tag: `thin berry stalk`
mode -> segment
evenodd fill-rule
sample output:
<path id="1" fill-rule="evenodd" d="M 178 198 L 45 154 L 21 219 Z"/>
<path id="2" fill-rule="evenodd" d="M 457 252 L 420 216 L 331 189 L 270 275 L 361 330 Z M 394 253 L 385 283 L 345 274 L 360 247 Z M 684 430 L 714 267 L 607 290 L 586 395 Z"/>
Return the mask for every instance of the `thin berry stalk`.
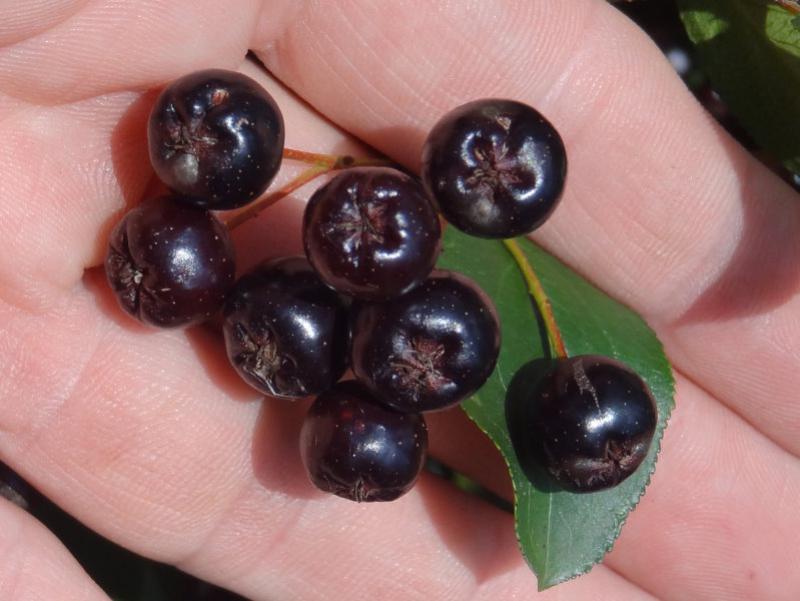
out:
<path id="1" fill-rule="evenodd" d="M 384 159 L 372 158 L 355 158 L 349 155 L 331 155 L 312 153 L 291 149 L 284 149 L 284 158 L 292 159 L 311 164 L 311 166 L 280 188 L 248 206 L 228 219 L 225 224 L 231 231 L 258 215 L 264 210 L 275 204 L 304 185 L 325 174 L 351 167 L 380 166 L 393 166 L 391 162 Z"/>
<path id="2" fill-rule="evenodd" d="M 396 165 L 392 162 L 384 159 L 372 158 L 366 158 L 358 159 L 350 155 L 336 155 L 321 153 L 317 153 L 301 150 L 289 148 L 284 148 L 283 153 L 283 158 L 318 166 L 324 166 L 336 170 L 352 167 L 369 166 L 386 166 L 391 167 Z"/>
<path id="3" fill-rule="evenodd" d="M 333 167 L 336 163 L 339 157 L 335 155 L 311 152 L 289 148 L 283 148 L 283 158 L 286 159 L 302 162 L 312 165 L 318 166 Z"/>
<path id="4" fill-rule="evenodd" d="M 231 231 L 248 221 L 256 217 L 264 210 L 275 204 L 307 183 L 330 171 L 331 167 L 319 166 L 312 166 L 302 172 L 279 189 L 271 193 L 237 213 L 225 222 L 226 227 Z"/>

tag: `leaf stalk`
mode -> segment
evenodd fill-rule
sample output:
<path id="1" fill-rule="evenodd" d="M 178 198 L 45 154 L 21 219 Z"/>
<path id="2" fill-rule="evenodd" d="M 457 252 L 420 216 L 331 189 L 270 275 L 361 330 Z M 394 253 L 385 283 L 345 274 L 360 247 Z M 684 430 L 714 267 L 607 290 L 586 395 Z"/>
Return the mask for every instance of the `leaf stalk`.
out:
<path id="1" fill-rule="evenodd" d="M 568 356 L 562 336 L 554 315 L 550 301 L 532 265 L 515 239 L 507 239 L 502 242 L 516 262 L 527 284 L 529 293 L 533 299 L 544 323 L 551 351 L 556 358 L 564 358 Z"/>

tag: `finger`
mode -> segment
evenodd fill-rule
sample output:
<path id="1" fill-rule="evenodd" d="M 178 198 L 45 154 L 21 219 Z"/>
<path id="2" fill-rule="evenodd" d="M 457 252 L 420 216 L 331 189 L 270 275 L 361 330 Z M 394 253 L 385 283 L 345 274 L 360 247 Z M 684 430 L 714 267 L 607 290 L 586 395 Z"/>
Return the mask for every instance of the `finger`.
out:
<path id="1" fill-rule="evenodd" d="M 109 600 L 63 546 L 46 528 L 23 510 L 0 497 L 0 594 L 0 598 L 6 601 L 51 601 L 55 599 L 76 599 L 91 601 Z"/>
<path id="2" fill-rule="evenodd" d="M 110 2 L 106 0 L 55 0 L 46 2 L 5 2 L 0 9 L 0 90 L 14 99 L 34 105 L 57 105 L 115 92 L 150 88 L 155 83 L 164 82 L 199 68 L 236 66 L 245 56 L 264 3 L 259 0 L 239 0 L 233 9 L 229 4 L 202 0 L 198 2 L 155 0 L 144 3 Z M 282 11 L 282 2 L 271 2 L 272 16 Z"/>
<path id="3" fill-rule="evenodd" d="M 235 10 L 218 1 L 121 3 L 79 0 L 0 3 L 0 133 L 5 141 L 0 151 L 0 196 L 4 199 L 0 215 L 0 280 L 5 283 L 0 295 L 23 310 L 45 311 L 49 301 L 80 280 L 85 265 L 96 264 L 102 254 L 108 230 L 125 208 L 140 200 L 152 174 L 147 156 L 145 122 L 155 96 L 140 93 L 197 68 L 215 66 L 234 68 L 241 64 L 257 24 L 261 3 L 255 0 L 238 2 Z"/>
<path id="4" fill-rule="evenodd" d="M 3 2 L 0 6 L 0 46 L 7 46 L 39 34 L 64 21 L 73 15 L 85 4 L 85 0 L 29 0 L 25 3 Z"/>
<path id="5" fill-rule="evenodd" d="M 224 359 L 213 341 L 124 331 L 119 333 L 105 315 L 99 327 L 112 329 L 109 339 L 90 354 L 96 359 L 82 370 L 84 375 L 57 411 L 51 406 L 37 408 L 45 415 L 25 421 L 36 426 L 32 432 L 19 427 L 1 448 L 52 488 L 48 492 L 96 528 L 135 548 L 164 560 L 184 558 L 184 566 L 205 577 L 223 565 L 240 586 L 264 575 L 275 554 L 265 551 L 291 537 L 299 552 L 317 535 L 320 522 L 328 518 L 350 538 L 368 544 L 360 530 L 353 534 L 336 511 L 310 519 L 302 506 L 309 493 L 297 455 L 297 434 L 303 406 L 267 405 L 258 421 L 256 406 L 230 400 L 254 398 L 246 389 L 236 388 L 236 377 L 222 366 L 208 369 Z M 657 510 L 638 522 L 650 525 L 647 547 L 631 542 L 630 551 L 640 557 L 683 558 L 673 569 L 697 570 L 691 579 L 665 579 L 669 584 L 702 583 L 701 589 L 753 592 L 753 598 L 769 598 L 767 591 L 740 580 L 754 570 L 759 587 L 778 581 L 790 592 L 794 587 L 790 570 L 796 559 L 779 534 L 797 531 L 790 514 L 763 510 L 762 498 L 794 499 L 798 478 L 770 443 L 750 444 L 753 434 L 734 415 L 725 420 L 712 410 L 675 421 L 670 430 L 678 445 L 665 444 L 661 465 L 670 465 L 670 449 L 679 448 L 687 454 L 666 480 Z M 27 373 L 40 387 L 49 377 L 51 389 L 32 389 L 31 398 L 51 398 L 62 384 L 56 350 L 61 342 L 48 337 L 55 352 L 38 354 L 28 364 L 12 366 L 14 373 Z M 91 349 L 97 342 L 81 337 L 92 317 L 73 310 L 59 312 L 58 318 L 77 324 L 65 337 L 77 347 Z M 355 521 L 367 521 L 365 528 L 374 529 L 385 520 L 404 528 L 423 519 L 420 515 L 390 518 L 380 513 L 375 524 L 359 513 Z M 60 327 L 33 317 L 25 330 L 9 332 L 31 339 Z M 305 534 L 283 532 L 295 519 L 310 528 Z M 729 457 L 746 457 L 752 469 L 726 463 Z M 485 522 L 486 518 L 472 514 L 458 528 Z M 627 559 L 614 567 L 628 570 L 637 563 Z M 693 399 L 684 397 L 678 407 L 692 407 Z M 711 564 L 721 549 L 724 562 Z M 675 515 L 680 516 L 683 529 L 675 527 Z M 287 575 L 288 565 L 272 568 Z M 704 563 L 691 560 L 695 555 L 708 558 Z M 4 414 L 4 429 L 10 429 L 8 415 Z M 726 411 L 710 402 L 706 404 L 717 411 Z M 633 518 L 625 533 L 638 523 Z M 251 565 L 259 557 L 265 564 Z M 444 457 L 453 462 L 455 453 Z"/>
<path id="6" fill-rule="evenodd" d="M 376 515 L 376 523 L 360 512 L 349 517 L 369 532 L 356 528 L 335 508 L 308 515 L 305 502 L 317 499 L 305 478 L 296 448 L 304 405 L 271 402 L 261 411 L 247 400 L 257 399 L 225 364 L 220 341 L 197 331 L 187 337 L 128 329 L 100 281 L 79 307 L 63 308 L 50 318 L 30 317 L 7 334 L 28 340 L 40 351 L 8 365 L 12 374 L 25 374 L 26 397 L 40 400 L 0 412 L 0 428 L 11 433 L 0 438 L 0 453 L 16 463 L 55 499 L 91 526 L 120 542 L 161 560 L 178 562 L 198 575 L 218 579 L 221 567 L 231 580 L 218 581 L 250 595 L 249 586 L 295 586 L 275 576 L 293 577 L 290 563 L 309 556 L 327 519 L 342 534 L 319 552 L 344 557 L 332 547 L 356 539 L 365 548 L 374 550 L 380 524 L 392 524 L 399 530 L 379 531 L 387 540 L 412 536 L 417 546 L 432 530 L 408 531 L 409 524 L 424 524 L 425 515 Z M 674 465 L 671 471 L 658 470 L 651 492 L 658 500 L 639 521 L 635 513 L 617 549 L 624 559 L 610 565 L 660 596 L 671 597 L 683 593 L 702 600 L 710 590 L 769 599 L 776 581 L 787 591 L 800 591 L 792 573 L 797 558 L 788 534 L 798 528 L 796 512 L 779 509 L 798 492 L 797 463 L 717 403 L 705 401 L 706 409 L 680 419 L 680 410 L 702 404 L 681 386 L 677 416 L 669 430 L 660 465 Z M 460 448 L 432 429 L 433 448 L 446 462 L 487 465 L 477 454 L 482 447 Z M 470 512 L 456 528 L 483 542 L 490 519 Z M 381 566 L 360 557 L 377 588 L 386 586 Z M 81 368 L 66 398 L 61 395 L 68 362 Z M 677 562 L 656 575 L 646 567 L 659 560 Z M 67 344 L 87 352 L 65 355 L 62 350 Z M 763 498 L 779 499 L 777 511 L 764 504 Z M 98 301 L 107 315 L 92 316 Z M 426 517 L 435 522 L 448 514 L 444 511 Z M 74 325 L 54 339 L 53 333 L 64 330 L 64 322 Z M 485 561 L 479 557 L 468 562 L 473 567 Z M 297 532 L 292 524 L 302 524 L 308 530 Z M 471 439 L 455 431 L 454 439 Z M 277 554 L 287 563 L 273 564 Z M 512 542 L 510 523 L 503 521 Z M 290 539 L 295 547 L 282 547 Z"/>
<path id="7" fill-rule="evenodd" d="M 25 369 L 19 370 L 23 373 L 30 373 L 31 382 L 26 384 L 38 392 L 33 398 L 53 400 L 31 410 L 31 414 L 36 418 L 30 420 L 34 430 L 36 426 L 47 422 L 47 418 L 59 413 L 58 406 L 65 400 L 59 392 L 63 390 L 65 381 L 72 383 L 76 381 L 76 376 L 73 372 L 75 365 L 83 366 L 92 373 L 89 358 L 83 354 L 84 349 L 91 349 L 93 340 L 78 335 L 84 329 L 92 329 L 87 327 L 91 322 L 81 318 L 79 313 L 67 311 L 57 311 L 58 318 L 67 320 L 72 328 L 67 328 L 67 332 L 56 333 L 46 340 L 42 338 L 39 344 L 46 345 L 52 345 L 50 352 L 43 352 L 36 360 L 42 362 L 39 367 L 31 372 Z M 159 491 L 161 485 L 170 480 L 166 478 L 141 481 L 140 472 L 148 472 L 153 469 L 146 457 L 139 458 L 134 454 L 125 454 L 126 445 L 133 445 L 132 440 L 125 439 L 117 442 L 116 446 L 110 441 L 107 433 L 105 440 L 101 435 L 96 438 L 105 441 L 106 448 L 110 453 L 99 455 L 108 458 L 108 464 L 104 465 L 105 472 L 101 469 L 98 473 L 102 475 L 116 475 L 113 468 L 119 465 L 127 465 L 131 470 L 132 474 L 122 472 L 126 477 L 120 478 L 115 482 L 125 491 L 125 483 L 137 485 L 134 489 L 139 496 L 135 496 L 131 503 L 138 507 L 140 513 L 133 512 L 132 516 L 136 519 L 131 522 L 126 522 L 128 528 L 125 534 L 137 536 L 143 524 L 147 524 L 148 513 L 141 508 L 151 502 L 157 506 L 161 498 L 153 499 L 140 491 Z M 178 347 L 177 352 L 153 355 L 150 346 L 140 348 L 137 352 L 134 344 L 133 348 L 138 359 L 150 356 L 155 356 L 157 360 L 155 366 L 151 363 L 147 364 L 158 373 L 166 365 L 174 365 L 176 369 L 185 370 L 186 380 L 179 379 L 181 386 L 190 386 L 192 381 L 196 380 L 203 382 L 203 377 L 209 377 L 215 380 L 224 380 L 224 374 L 219 370 L 209 369 L 209 374 L 199 374 L 186 368 L 193 363 L 188 360 L 184 361 L 180 359 L 186 354 L 186 347 Z M 107 403 L 119 402 L 125 405 L 130 403 L 129 411 L 142 400 L 138 397 L 133 398 L 120 399 L 117 388 L 109 386 L 101 390 L 95 390 L 96 396 L 76 396 L 75 398 L 99 398 Z M 106 427 L 108 433 L 121 432 L 127 432 L 125 418 L 109 425 L 95 422 L 90 416 L 84 414 L 83 423 L 98 423 L 97 431 L 99 435 Z M 198 499 L 207 499 L 213 497 L 216 490 L 214 486 L 209 485 L 209 489 L 203 489 L 199 491 L 200 495 L 191 495 L 192 488 L 186 487 L 188 497 L 182 501 L 186 503 L 196 503 Z M 201 432 L 205 431 L 195 423 L 188 424 L 177 421 L 167 422 L 162 429 L 154 428 L 153 435 L 163 434 L 166 429 L 173 428 L 179 430 L 183 428 L 196 428 Z M 147 379 L 147 370 L 141 361 L 133 361 L 126 367 L 132 373 L 141 375 L 143 380 Z M 198 456 L 206 456 L 202 445 L 187 450 L 179 445 L 174 445 L 178 451 L 182 451 L 193 460 Z M 71 474 L 83 464 L 84 455 L 80 453 L 78 459 L 73 458 L 73 462 L 66 465 L 63 470 L 63 474 Z M 171 386 L 165 386 L 162 382 L 162 386 L 146 387 L 142 394 L 149 392 L 153 397 L 164 396 L 164 390 L 172 390 Z M 105 373 L 101 372 L 97 379 L 112 378 L 118 373 L 110 366 L 100 364 Z M 69 357 L 74 360 L 70 369 L 64 366 L 64 348 L 70 348 L 73 354 Z M 208 436 L 205 444 L 228 440 L 225 432 L 216 437 Z M 7 422 L 20 428 L 19 432 L 23 432 L 26 425 L 15 421 L 19 418 L 5 416 Z M 152 404 L 144 404 L 143 408 L 152 410 L 155 416 L 159 416 L 159 408 L 164 411 L 167 407 L 162 404 L 154 408 Z M 189 404 L 182 396 L 179 400 L 184 403 L 184 412 L 191 414 L 196 412 L 197 408 Z M 110 345 L 97 354 L 113 356 L 117 350 L 115 346 Z M 202 356 L 214 356 L 209 352 L 201 351 L 202 344 L 190 345 L 193 350 Z M 214 466 L 213 461 L 209 473 L 218 479 L 220 473 L 226 471 Z M 40 477 L 45 480 L 58 478 L 42 468 Z M 152 440 L 149 445 L 145 443 L 144 448 L 151 450 L 149 460 L 153 458 L 152 447 L 161 448 Z M 50 388 L 45 387 L 38 389 L 34 388 L 37 383 L 32 381 L 39 378 L 43 380 L 37 384 L 43 386 L 45 381 Z M 160 339 L 151 339 L 152 346 L 160 346 L 164 342 Z M 217 480 L 211 483 L 223 489 L 225 488 L 225 482 Z M 55 331 L 59 329 L 54 320 L 46 329 Z M 168 447 L 172 444 L 172 440 L 166 438 L 160 442 Z M 201 526 L 213 520 L 212 516 L 201 521 Z M 92 386 L 99 386 L 95 383 L 82 392 L 91 394 Z M 191 475 L 197 477 L 196 472 L 188 472 L 187 481 Z M 196 398 L 205 398 L 200 389 Z M 226 394 L 236 396 L 237 392 L 229 390 Z M 180 489 L 185 482 L 179 482 L 175 489 Z M 86 334 L 98 335 L 98 332 L 93 330 Z M 37 326 L 45 328 L 45 323 L 41 322 Z M 102 477 L 95 477 L 95 487 L 98 479 L 102 481 Z M 106 524 L 107 528 L 115 529 L 115 526 Z M 124 347 L 127 342 L 121 340 L 120 344 Z M 204 432 L 207 434 L 214 434 L 213 430 Z M 189 464 L 189 459 L 184 457 L 183 461 Z M 208 361 L 207 367 L 216 363 Z M 167 350 L 176 351 L 171 345 Z M 79 411 L 72 419 L 79 418 Z M 143 545 L 147 545 L 147 541 L 139 541 Z M 36 441 L 35 435 L 28 438 Z M 177 412 L 181 411 L 179 407 L 173 409 Z M 121 417 L 131 417 L 125 415 L 123 410 Z M 104 304 L 105 310 L 110 310 L 108 306 Z M 213 416 L 223 418 L 223 414 Z M 85 456 L 95 456 L 88 452 Z M 87 507 L 97 507 L 90 503 Z M 186 391 L 195 391 L 191 387 Z M 128 463 L 130 459 L 134 460 L 132 464 Z M 29 362 L 30 358 L 22 357 Z M 175 419 L 176 415 L 169 414 Z M 26 436 L 19 436 L 23 440 Z M 135 385 L 142 387 L 141 383 Z M 174 489 L 172 494 L 177 494 Z M 245 528 L 240 524 L 240 529 Z M 192 361 L 197 360 L 193 356 Z M 135 433 L 139 432 L 134 428 Z M 103 450 L 102 447 L 96 450 Z"/>
<path id="8" fill-rule="evenodd" d="M 0 122 L 0 134 L 7 143 L 0 146 L 0 196 L 2 200 L 0 226 L 0 279 L 3 283 L 0 298 L 22 310 L 43 312 L 80 280 L 86 265 L 97 261 L 103 254 L 108 232 L 125 207 L 139 201 L 150 176 L 143 125 L 149 108 L 137 93 L 121 93 L 52 109 L 15 105 Z"/>
<path id="9" fill-rule="evenodd" d="M 640 505 L 627 522 L 606 564 L 662 598 L 720 599 L 748 601 L 752 599 L 793 600 L 800 594 L 800 575 L 797 570 L 800 553 L 794 534 L 800 527 L 800 516 L 794 501 L 800 493 L 800 463 L 687 380 L 678 378 L 678 403 L 666 432 L 656 473 Z"/>
<path id="10" fill-rule="evenodd" d="M 6 332 L 15 338 L 25 336 L 36 352 L 17 357 L 10 370 L 35 404 L 0 405 L 0 456 L 81 521 L 116 541 L 143 554 L 172 563 L 257 600 L 270 598 L 329 599 L 508 597 L 512 594 L 534 595 L 537 583 L 518 553 L 509 516 L 432 479 L 394 504 L 358 505 L 315 492 L 303 471 L 297 447 L 305 404 L 270 401 L 260 405 L 224 361 L 219 341 L 202 331 L 149 333 L 130 324 L 114 305 L 98 273 L 52 316 L 15 316 Z M 608 570 L 600 570 L 571 586 L 576 598 L 638 599 L 648 597 Z M 79 368 L 65 387 L 68 363 Z M 76 350 L 68 356 L 63 352 L 66 343 Z"/>
<path id="11" fill-rule="evenodd" d="M 534 576 L 520 558 L 510 517 L 430 476 L 423 475 L 415 490 L 393 504 L 358 506 L 336 499 L 329 500 L 332 505 L 320 513 L 321 507 L 307 506 L 284 536 L 288 541 L 280 558 L 268 550 L 270 544 L 249 527 L 250 518 L 214 547 L 222 553 L 233 536 L 241 539 L 233 549 L 263 549 L 250 566 L 253 590 L 274 590 L 277 598 L 322 599 L 338 598 L 361 599 L 464 599 L 489 600 L 519 597 L 527 599 L 652 599 L 648 595 L 607 569 L 600 566 L 589 575 L 542 594 L 536 594 Z M 276 586 L 275 573 L 291 577 L 291 590 Z M 298 590 L 294 579 L 298 579 L 306 585 Z M 217 556 L 209 556 L 207 561 L 218 562 Z"/>
<path id="12" fill-rule="evenodd" d="M 15 107 L 5 119 L 0 119 L 0 134 L 7 143 L 0 147 L 0 198 L 7 199 L 0 208 L 0 283 L 0 298 L 22 310 L 42 313 L 80 281 L 85 268 L 102 263 L 109 233 L 124 211 L 140 201 L 153 177 L 146 146 L 145 123 L 156 94 L 123 92 L 55 108 Z M 312 151 L 321 150 L 365 154 L 365 150 L 262 74 L 263 70 L 245 62 L 242 71 L 261 80 L 279 102 L 287 122 L 296 124 L 287 131 L 287 145 Z M 242 270 L 268 255 L 301 252 L 299 222 L 302 205 L 288 198 L 280 207 L 236 231 Z M 269 190 L 274 190 L 296 174 L 300 167 L 288 161 Z M 284 227 L 272 229 L 268 237 L 261 234 L 266 220 L 286 219 Z"/>
<path id="13" fill-rule="evenodd" d="M 793 535 L 800 527 L 800 515 L 791 505 L 800 493 L 800 462 L 684 378 L 678 377 L 676 408 L 663 439 L 657 469 L 642 501 L 631 514 L 614 549 L 603 563 L 660 598 L 723 599 L 794 599 L 800 592 L 800 577 L 795 570 L 800 554 Z M 451 467 L 478 481 L 506 499 L 513 499 L 504 464 L 487 439 L 463 418 L 433 414 L 430 418 L 432 451 Z"/>
<path id="14" fill-rule="evenodd" d="M 798 354 L 798 267 L 794 258 L 800 249 L 800 206 L 794 193 L 726 136 L 693 99 L 656 47 L 622 15 L 602 0 L 459 3 L 431 4 L 412 0 L 388 4 L 351 0 L 318 10 L 307 6 L 275 43 L 259 52 L 272 72 L 327 116 L 364 140 L 413 167 L 418 167 L 421 142 L 437 118 L 458 103 L 484 96 L 511 96 L 537 106 L 552 119 L 564 136 L 570 157 L 570 173 L 563 203 L 537 238 L 593 281 L 642 313 L 661 335 L 676 366 L 787 449 L 800 454 L 800 406 L 793 401 L 800 377 L 795 367 Z"/>
<path id="15" fill-rule="evenodd" d="M 302 472 L 296 446 L 302 407 L 279 407 L 259 419 L 258 396 L 242 384 L 225 360 L 220 341 L 206 331 L 156 332 L 140 327 L 119 312 L 100 273 L 94 270 L 76 285 L 65 279 L 58 293 L 42 294 L 48 304 L 36 314 L 0 302 L 5 340 L 26 342 L 0 348 L 10 375 L 0 383 L 0 453 L 43 490 L 86 523 L 119 542 L 158 559 L 179 563 L 188 569 L 259 599 L 280 590 L 289 598 L 327 598 L 339 589 L 343 598 L 375 598 L 377 591 L 402 598 L 436 598 L 534 593 L 535 581 L 518 554 L 507 516 L 433 484 L 427 497 L 422 488 L 406 500 L 412 509 L 392 505 L 369 521 L 366 511 L 315 493 Z M 647 598 L 617 576 L 601 569 L 587 581 L 570 586 L 581 597 Z M 316 143 L 331 149 L 344 143 L 342 135 L 319 119 L 304 118 L 291 131 L 312 133 Z M 446 511 L 433 512 L 432 504 L 444 505 L 454 503 L 449 525 L 464 520 L 453 532 L 468 528 L 467 518 L 480 525 L 473 535 L 488 546 L 474 546 L 469 539 L 443 535 L 438 528 L 447 524 Z M 339 558 L 322 580 L 309 574 L 332 557 Z M 99 211 L 113 220 L 113 201 L 94 198 Z M 98 236 L 86 233 L 64 235 L 77 247 Z M 236 235 L 240 248 L 252 250 L 245 226 Z M 64 259 L 54 255 L 41 263 L 56 272 Z M 291 103 L 280 100 L 288 122 L 293 121 Z M 263 232 L 253 231 L 251 239 L 263 247 Z M 382 552 L 386 540 L 397 541 L 397 548 Z M 397 581 L 397 564 L 409 575 Z M 95 151 L 104 149 L 105 139 L 100 135 Z M 309 549 L 315 550 L 315 562 L 308 564 Z M 327 541 L 319 545 L 320 533 L 326 533 Z M 274 211 L 262 216 L 267 225 Z"/>

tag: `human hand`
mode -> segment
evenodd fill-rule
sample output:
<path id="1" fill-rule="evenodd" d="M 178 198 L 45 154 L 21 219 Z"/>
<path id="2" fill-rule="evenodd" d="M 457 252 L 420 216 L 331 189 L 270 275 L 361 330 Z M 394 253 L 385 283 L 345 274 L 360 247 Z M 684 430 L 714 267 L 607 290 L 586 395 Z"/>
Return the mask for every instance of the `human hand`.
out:
<path id="1" fill-rule="evenodd" d="M 800 593 L 797 498 L 800 492 L 800 406 L 794 400 L 800 377 L 797 266 L 800 214 L 797 195 L 727 136 L 699 106 L 645 35 L 602 0 L 455 2 L 270 2 L 35 0 L 0 4 L 0 366 L 0 457 L 78 519 L 124 546 L 235 590 L 253 599 L 533 599 L 537 583 L 517 551 L 511 517 L 431 476 L 395 504 L 358 505 L 318 493 L 306 482 L 296 442 L 305 404 L 258 398 L 230 369 L 217 336 L 207 328 L 157 332 L 134 323 L 117 309 L 100 267 L 109 230 L 124 211 L 155 189 L 147 157 L 144 123 L 157 86 L 197 68 L 241 68 L 273 92 L 286 118 L 287 146 L 313 151 L 363 154 L 356 137 L 416 169 L 423 137 L 440 115 L 464 101 L 487 96 L 513 97 L 537 107 L 561 130 L 570 156 L 570 175 L 562 205 L 535 238 L 588 278 L 642 314 L 662 337 L 677 374 L 677 399 L 653 481 L 608 558 L 588 575 L 540 595 L 570 599 L 796 599 Z M 0 599 L 104 599 L 56 541 L 27 515 L 0 504 Z M 505 467 L 492 446 L 458 410 L 429 416 L 431 454 L 505 496 L 510 496 Z M 251 264 L 265 256 L 297 252 L 301 195 L 237 229 L 239 256 Z M 277 80 L 242 59 L 253 48 Z"/>

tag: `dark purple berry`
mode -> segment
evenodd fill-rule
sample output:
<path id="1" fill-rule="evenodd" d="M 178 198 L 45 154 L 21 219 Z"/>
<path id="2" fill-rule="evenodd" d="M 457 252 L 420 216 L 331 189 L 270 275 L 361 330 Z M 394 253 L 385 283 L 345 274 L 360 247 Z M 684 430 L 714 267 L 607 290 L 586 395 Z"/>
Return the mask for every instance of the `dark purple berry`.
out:
<path id="1" fill-rule="evenodd" d="M 627 366 L 608 357 L 584 355 L 559 360 L 539 384 L 530 400 L 527 418 L 522 430 L 528 456 L 542 465 L 563 488 L 576 492 L 591 492 L 615 486 L 632 474 L 646 457 L 657 424 L 657 411 L 655 401 L 645 382 Z"/>
<path id="2" fill-rule="evenodd" d="M 225 295 L 234 282 L 235 276 L 234 249 L 225 226 L 209 212 L 190 208 L 176 203 L 174 197 L 162 197 L 142 203 L 128 212 L 112 232 L 105 264 L 107 278 L 122 308 L 141 321 L 158 327 L 175 327 L 204 321 L 220 309 L 224 301 Z"/>
<path id="3" fill-rule="evenodd" d="M 433 127 L 424 145 L 422 177 L 427 189 L 448 221 L 468 234 L 489 238 L 508 238 L 526 234 L 540 226 L 554 210 L 563 190 L 567 168 L 567 159 L 563 142 L 553 125 L 530 106 L 512 100 L 482 99 L 460 106 L 447 114 Z"/>
<path id="4" fill-rule="evenodd" d="M 182 196 L 184 202 L 214 210 L 240 207 L 252 201 L 264 192 L 279 169 L 284 145 L 284 127 L 281 113 L 273 98 L 254 80 L 237 72 L 213 69 L 192 73 L 173 82 L 161 93 L 151 112 L 148 128 L 150 160 L 159 178 L 170 188 Z"/>
<path id="5" fill-rule="evenodd" d="M 353 501 L 392 501 L 411 489 L 423 467 L 427 448 L 427 430 L 424 418 L 418 414 L 400 413 L 378 404 L 363 386 L 353 381 L 338 383 L 333 389 L 320 395 L 311 406 L 302 426 L 300 441 L 301 456 L 312 483 L 319 489 Z"/>
<path id="6" fill-rule="evenodd" d="M 441 228 L 437 216 L 419 181 L 391 168 L 352 168 L 343 172 L 315 192 L 308 204 L 304 215 L 303 236 L 306 253 L 312 265 L 328 285 L 345 294 L 367 300 L 386 299 L 406 292 L 424 280 L 433 268 L 440 249 Z"/>
<path id="7" fill-rule="evenodd" d="M 417 412 L 442 409 L 458 403 L 478 390 L 492 373 L 499 353 L 500 326 L 493 304 L 483 291 L 465 276 L 451 272 L 437 271 L 418 287 L 402 296 L 383 303 L 365 303 L 356 307 L 353 321 L 351 359 L 353 372 L 381 402 L 400 411 Z"/>
<path id="8" fill-rule="evenodd" d="M 346 367 L 348 336 L 347 309 L 338 295 L 323 284 L 304 257 L 290 257 L 263 263 L 242 277 L 231 292 L 225 306 L 224 334 L 229 359 L 241 377 L 260 392 L 275 396 L 293 398 L 318 394 L 331 387 L 343 374 Z"/>

